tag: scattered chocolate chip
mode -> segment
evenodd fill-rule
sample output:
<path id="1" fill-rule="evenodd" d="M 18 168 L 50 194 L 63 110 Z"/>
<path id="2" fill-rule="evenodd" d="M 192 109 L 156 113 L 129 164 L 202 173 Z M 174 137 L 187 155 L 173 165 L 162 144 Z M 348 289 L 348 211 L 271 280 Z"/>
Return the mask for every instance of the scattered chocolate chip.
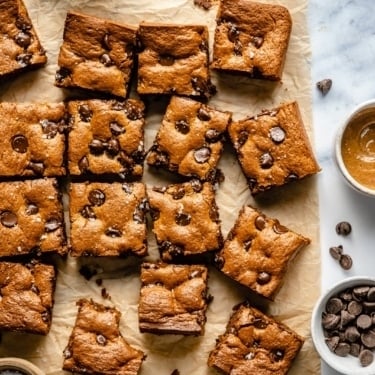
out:
<path id="1" fill-rule="evenodd" d="M 80 106 L 79 104 L 78 110 L 81 120 L 85 122 L 89 122 L 91 120 L 93 112 L 91 111 L 88 104 L 81 104 Z"/>
<path id="2" fill-rule="evenodd" d="M 28 143 L 28 139 L 23 135 L 18 134 L 18 135 L 13 136 L 11 140 L 11 143 L 13 150 L 19 153 L 26 153 L 29 145 Z"/>
<path id="3" fill-rule="evenodd" d="M 142 107 L 134 105 L 131 101 L 126 101 L 124 110 L 129 120 L 134 121 L 138 120 L 143 118 L 143 111 Z"/>
<path id="4" fill-rule="evenodd" d="M 185 195 L 185 188 L 182 186 L 178 186 L 172 191 L 172 195 L 171 193 L 173 199 L 176 200 L 182 199 Z"/>
<path id="5" fill-rule="evenodd" d="M 258 215 L 256 218 L 254 223 L 256 228 L 261 231 L 262 230 L 265 228 L 266 222 L 265 217 L 262 215 Z"/>
<path id="6" fill-rule="evenodd" d="M 52 218 L 48 220 L 47 220 L 45 224 L 45 231 L 48 232 L 52 232 L 56 230 L 61 227 L 62 224 L 60 220 L 56 218 Z"/>
<path id="7" fill-rule="evenodd" d="M 206 147 L 202 147 L 194 151 L 194 158 L 197 163 L 202 164 L 208 161 L 210 157 L 211 153 L 211 152 L 210 148 Z"/>
<path id="8" fill-rule="evenodd" d="M 79 162 L 78 161 L 78 166 L 81 172 L 86 172 L 88 170 L 89 166 L 89 162 L 87 157 L 85 155 L 84 158 L 83 156 Z"/>
<path id="9" fill-rule="evenodd" d="M 110 128 L 111 133 L 116 136 L 117 136 L 124 133 L 125 132 L 125 128 L 117 122 L 116 121 L 112 121 L 109 126 Z"/>
<path id="10" fill-rule="evenodd" d="M 200 107 L 197 113 L 197 116 L 199 120 L 204 121 L 208 121 L 212 118 L 211 117 L 209 113 L 205 108 L 201 107 Z"/>
<path id="11" fill-rule="evenodd" d="M 2 225 L 8 228 L 11 228 L 17 225 L 18 221 L 16 214 L 10 211 L 3 211 L 0 216 L 0 221 Z"/>
<path id="12" fill-rule="evenodd" d="M 272 167 L 273 165 L 274 160 L 271 154 L 267 152 L 263 154 L 262 154 L 259 159 L 260 165 L 262 169 L 268 169 Z"/>
<path id="13" fill-rule="evenodd" d="M 265 272 L 260 272 L 258 275 L 257 279 L 257 283 L 259 283 L 261 285 L 268 284 L 271 279 L 271 275 L 269 273 Z"/>
<path id="14" fill-rule="evenodd" d="M 69 69 L 67 68 L 62 67 L 57 71 L 55 75 L 55 79 L 57 83 L 62 83 L 70 74 L 71 73 Z"/>
<path id="15" fill-rule="evenodd" d="M 35 174 L 39 175 L 43 175 L 44 171 L 44 166 L 43 162 L 38 162 L 30 161 L 27 166 L 27 168 L 32 170 Z"/>
<path id="16" fill-rule="evenodd" d="M 254 36 L 252 37 L 252 41 L 253 45 L 257 48 L 260 48 L 262 45 L 264 41 L 264 38 L 260 36 Z"/>
<path id="17" fill-rule="evenodd" d="M 276 223 L 274 223 L 272 228 L 275 233 L 280 234 L 287 233 L 289 232 L 288 228 L 282 225 L 277 221 L 274 222 Z"/>
<path id="18" fill-rule="evenodd" d="M 350 234 L 351 232 L 351 225 L 349 222 L 343 221 L 337 224 L 335 229 L 337 234 L 345 236 Z"/>
<path id="19" fill-rule="evenodd" d="M 32 203 L 29 203 L 27 206 L 25 211 L 26 215 L 34 215 L 38 213 L 39 211 L 39 210 L 38 206 Z"/>
<path id="20" fill-rule="evenodd" d="M 329 250 L 331 256 L 336 260 L 340 260 L 343 253 L 343 249 L 342 245 L 340 245 L 338 246 L 330 247 Z"/>
<path id="21" fill-rule="evenodd" d="M 92 207 L 86 204 L 80 212 L 81 214 L 84 218 L 93 220 L 96 219 L 96 215 Z"/>
<path id="22" fill-rule="evenodd" d="M 248 239 L 243 242 L 243 246 L 245 250 L 245 251 L 249 251 L 251 247 L 252 243 L 252 239 Z"/>
<path id="23" fill-rule="evenodd" d="M 107 339 L 102 334 L 98 334 L 96 337 L 96 340 L 98 344 L 103 346 L 106 345 L 107 341 Z"/>
<path id="24" fill-rule="evenodd" d="M 114 138 L 111 138 L 108 142 L 106 151 L 111 155 L 116 155 L 119 153 L 120 149 L 120 145 L 118 140 Z"/>
<path id="25" fill-rule="evenodd" d="M 159 64 L 165 66 L 172 66 L 175 62 L 175 58 L 173 56 L 169 55 L 161 55 L 159 58 Z"/>
<path id="26" fill-rule="evenodd" d="M 218 142 L 220 139 L 222 135 L 218 130 L 214 129 L 208 129 L 205 134 L 205 138 L 207 142 L 212 143 Z"/>
<path id="27" fill-rule="evenodd" d="M 31 30 L 32 26 L 29 22 L 22 17 L 18 17 L 15 22 L 16 27 L 21 30 L 25 32 L 25 31 L 30 30 Z"/>
<path id="28" fill-rule="evenodd" d="M 145 221 L 145 214 L 146 208 L 145 203 L 141 202 L 135 210 L 133 214 L 133 219 L 136 223 L 141 224 L 143 224 Z"/>
<path id="29" fill-rule="evenodd" d="M 352 267 L 353 261 L 352 263 L 352 258 L 347 254 L 343 254 L 340 259 L 339 262 L 341 266 L 344 270 L 348 270 Z"/>
<path id="30" fill-rule="evenodd" d="M 95 206 L 100 206 L 104 204 L 106 198 L 105 194 L 102 190 L 98 189 L 95 189 L 91 190 L 88 196 L 88 199 L 91 204 Z"/>
<path id="31" fill-rule="evenodd" d="M 207 82 L 202 78 L 200 77 L 192 77 L 191 79 L 191 83 L 194 90 L 198 92 L 199 95 L 206 95 L 209 90 Z"/>
<path id="32" fill-rule="evenodd" d="M 271 139 L 274 143 L 278 144 L 282 143 L 285 139 L 285 137 L 286 135 L 284 130 L 279 126 L 274 126 L 276 127 L 272 127 L 269 132 L 269 135 Z"/>
<path id="33" fill-rule="evenodd" d="M 283 359 L 285 354 L 283 349 L 275 349 L 273 350 L 272 350 L 271 354 L 273 361 L 277 362 L 282 360 Z"/>
<path id="34" fill-rule="evenodd" d="M 189 214 L 183 213 L 177 213 L 175 216 L 175 221 L 177 225 L 184 226 L 189 225 L 191 221 L 191 216 Z"/>
<path id="35" fill-rule="evenodd" d="M 291 173 L 286 177 L 285 182 L 288 183 L 295 181 L 299 179 L 299 176 L 295 173 Z"/>
<path id="36" fill-rule="evenodd" d="M 183 134 L 187 134 L 190 130 L 190 128 L 188 122 L 186 120 L 180 119 L 182 120 L 178 120 L 175 122 L 175 126 L 176 130 Z"/>
<path id="37" fill-rule="evenodd" d="M 359 359 L 361 366 L 366 367 L 370 365 L 373 361 L 374 360 L 374 356 L 373 352 L 367 349 L 365 349 L 361 351 L 359 355 Z"/>
<path id="38" fill-rule="evenodd" d="M 15 42 L 20 46 L 24 48 L 27 48 L 31 43 L 31 36 L 29 33 L 22 31 L 20 31 L 15 37 Z"/>
<path id="39" fill-rule="evenodd" d="M 21 67 L 25 67 L 29 65 L 31 61 L 33 55 L 30 53 L 20 53 L 16 58 L 16 60 Z"/>
<path id="40" fill-rule="evenodd" d="M 109 227 L 105 232 L 106 235 L 113 238 L 117 237 L 121 237 L 122 235 L 122 231 L 114 227 Z"/>
<path id="41" fill-rule="evenodd" d="M 105 150 L 105 146 L 103 142 L 101 140 L 97 139 L 93 139 L 89 144 L 90 152 L 95 155 L 99 155 L 103 153 Z"/>
<path id="42" fill-rule="evenodd" d="M 107 67 L 111 66 L 112 64 L 113 66 L 113 62 L 110 56 L 108 55 L 110 54 L 104 53 L 105 54 L 101 55 L 100 59 L 99 59 L 102 64 Z"/>
<path id="43" fill-rule="evenodd" d="M 323 95 L 326 95 L 330 90 L 332 86 L 332 80 L 330 79 L 324 79 L 322 80 L 317 82 L 316 87 L 317 85 L 317 87 Z"/>

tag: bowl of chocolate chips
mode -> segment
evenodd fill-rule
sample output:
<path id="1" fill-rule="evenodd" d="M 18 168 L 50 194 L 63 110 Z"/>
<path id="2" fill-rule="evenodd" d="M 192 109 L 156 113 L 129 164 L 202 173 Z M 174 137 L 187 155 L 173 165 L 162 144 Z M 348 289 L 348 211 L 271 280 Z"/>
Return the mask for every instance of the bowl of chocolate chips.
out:
<path id="1" fill-rule="evenodd" d="M 311 332 L 314 345 L 321 358 L 331 367 L 342 374 L 355 375 L 375 375 L 375 277 L 356 276 L 345 279 L 336 284 L 320 297 L 313 310 L 311 322 Z"/>
<path id="2" fill-rule="evenodd" d="M 9 357 L 5 358 L 0 358 L 0 375 L 45 375 L 44 372 L 32 363 L 28 361 L 21 358 Z"/>

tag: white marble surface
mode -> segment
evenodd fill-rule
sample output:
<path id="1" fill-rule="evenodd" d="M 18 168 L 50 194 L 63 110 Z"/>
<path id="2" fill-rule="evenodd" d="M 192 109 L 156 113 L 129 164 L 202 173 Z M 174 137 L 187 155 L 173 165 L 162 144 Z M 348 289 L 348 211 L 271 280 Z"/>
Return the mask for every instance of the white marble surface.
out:
<path id="1" fill-rule="evenodd" d="M 365 0 L 310 0 L 309 11 L 309 21 L 312 49 L 312 84 L 324 78 L 331 78 L 333 82 L 331 91 L 325 97 L 314 87 L 313 91 L 314 125 L 316 150 L 322 170 L 318 178 L 320 205 L 322 267 L 322 292 L 338 281 L 347 277 L 357 275 L 375 276 L 375 199 L 363 196 L 348 187 L 336 168 L 333 153 L 333 144 L 336 131 L 354 107 L 364 101 L 375 97 L 375 45 L 374 2 Z M 342 244 L 345 250 L 353 259 L 353 267 L 348 271 L 342 270 L 336 261 L 331 258 L 328 251 L 329 247 Z M 338 236 L 335 231 L 336 224 L 344 219 L 352 224 L 352 233 L 347 237 Z M 323 363 L 322 368 L 322 375 L 334 375 L 338 374 Z"/>

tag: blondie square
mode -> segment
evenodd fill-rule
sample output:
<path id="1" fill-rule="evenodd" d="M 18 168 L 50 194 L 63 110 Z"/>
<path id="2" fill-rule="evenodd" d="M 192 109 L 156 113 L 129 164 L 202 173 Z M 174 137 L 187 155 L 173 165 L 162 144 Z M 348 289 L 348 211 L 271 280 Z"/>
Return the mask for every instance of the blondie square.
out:
<path id="1" fill-rule="evenodd" d="M 146 220 L 145 216 L 147 199 L 145 185 L 139 182 L 131 183 L 122 183 L 87 182 L 83 183 L 71 183 L 70 188 L 70 218 L 71 226 L 70 230 L 71 256 L 109 256 L 132 255 L 143 256 L 147 255 L 146 228 Z"/>
<path id="2" fill-rule="evenodd" d="M 35 29 L 30 18 L 26 7 L 22 0 L 2 0 L 0 3 L 0 79 L 21 73 L 25 71 L 43 66 L 47 61 L 46 53 L 41 44 Z"/>
<path id="3" fill-rule="evenodd" d="M 210 78 L 208 62 L 209 55 L 208 50 L 208 30 L 206 26 L 202 25 L 185 25 L 154 23 L 144 23 L 139 24 L 138 37 L 140 45 L 140 49 L 138 61 L 138 79 L 137 90 L 139 94 L 173 94 L 200 97 L 208 97 L 212 95 L 214 89 L 211 83 Z"/>
<path id="4" fill-rule="evenodd" d="M 218 209 L 215 200 L 215 193 L 212 185 L 208 182 L 202 183 L 198 180 L 192 180 L 189 182 L 178 184 L 174 184 L 160 188 L 156 187 L 149 189 L 148 193 L 150 209 L 150 213 L 153 221 L 153 229 L 159 249 L 162 260 L 167 261 L 186 261 L 189 259 L 196 259 L 220 248 L 223 242 L 222 237 Z"/>
<path id="5" fill-rule="evenodd" d="M 207 297 L 207 280 L 208 276 L 207 267 L 200 265 L 177 265 L 158 263 L 143 263 L 141 270 L 141 287 L 138 311 L 139 315 L 139 328 L 141 332 L 146 332 L 158 334 L 202 335 L 204 331 L 204 326 L 206 321 Z"/>
<path id="6" fill-rule="evenodd" d="M 55 268 L 51 265 L 36 263 L 30 263 L 26 264 L 6 262 L 0 262 L 0 330 L 14 331 L 45 335 L 49 332 L 51 324 L 52 312 L 54 301 L 53 297 L 55 288 L 56 279 Z"/>
<path id="7" fill-rule="evenodd" d="M 100 175 L 118 175 L 125 179 L 131 179 L 140 178 L 143 173 L 144 147 L 144 103 L 131 98 L 125 101 L 92 99 L 88 100 L 70 101 L 67 106 L 70 117 L 70 125 L 68 155 L 68 166 L 70 174 L 75 175 L 89 174 Z"/>
<path id="8" fill-rule="evenodd" d="M 209 355 L 208 362 L 209 366 L 215 368 L 224 374 L 249 375 L 249 374 L 266 375 L 285 375 L 291 367 L 294 359 L 299 352 L 305 340 L 291 329 L 282 323 L 252 307 L 247 303 L 243 303 L 235 308 L 226 328 L 226 332 L 218 338 L 216 345 Z"/>
<path id="9" fill-rule="evenodd" d="M 128 88 L 134 61 L 134 50 L 136 38 L 136 27 L 71 11 L 66 16 L 63 40 L 58 59 L 59 68 L 55 77 L 55 83 L 57 87 L 78 88 L 106 93 L 125 98 L 128 94 Z"/>
<path id="10" fill-rule="evenodd" d="M 279 223 L 278 219 L 273 219 L 268 217 L 258 210 L 250 206 L 244 206 L 241 210 L 234 226 L 229 233 L 220 252 L 216 256 L 216 263 L 223 273 L 257 293 L 272 300 L 282 285 L 283 278 L 291 261 L 298 252 L 305 246 L 310 243 L 310 240 L 292 231 Z"/>
<path id="11" fill-rule="evenodd" d="M 292 21 L 289 11 L 281 5 L 260 3 L 249 0 L 221 0 L 216 20 L 217 24 L 215 32 L 212 67 L 219 70 L 244 73 L 256 78 L 279 81 L 281 78 L 292 26 Z"/>
<path id="12" fill-rule="evenodd" d="M 170 101 L 153 145 L 147 157 L 147 163 L 152 166 L 165 168 L 172 172 L 176 172 L 184 176 L 193 177 L 205 180 L 212 178 L 215 173 L 223 148 L 224 134 L 231 119 L 231 113 L 227 112 L 222 112 L 192 99 L 173 96 Z"/>
<path id="13" fill-rule="evenodd" d="M 58 189 L 57 181 L 54 179 L 37 179 L 33 180 L 8 182 L 0 182 L 0 257 L 8 257 L 29 254 L 38 255 L 46 253 L 57 253 L 61 255 L 67 254 L 66 242 L 61 194 Z"/>
<path id="14" fill-rule="evenodd" d="M 238 158 L 252 194 L 255 195 L 275 187 L 284 185 L 290 182 L 318 173 L 320 168 L 316 160 L 303 123 L 297 102 L 284 103 L 274 110 L 265 110 L 259 114 L 230 124 L 228 128 L 229 135 L 236 151 Z"/>
<path id="15" fill-rule="evenodd" d="M 65 107 L 63 103 L 22 103 L 0 102 L 0 116 L 3 120 L 0 125 L 2 136 L 0 139 L 1 156 L 0 161 L 0 176 L 6 177 L 25 176 L 45 176 L 49 177 L 65 175 L 65 165 L 64 161 L 65 143 L 65 131 L 66 127 L 65 114 Z"/>
<path id="16" fill-rule="evenodd" d="M 139 371 L 145 356 L 143 352 L 131 346 L 122 336 L 119 330 L 119 325 L 121 314 L 116 308 L 102 305 L 91 300 L 82 299 L 77 302 L 78 308 L 78 312 L 74 326 L 67 346 L 64 351 L 64 355 L 63 370 L 69 371 L 76 374 L 105 375 L 137 375 Z"/>

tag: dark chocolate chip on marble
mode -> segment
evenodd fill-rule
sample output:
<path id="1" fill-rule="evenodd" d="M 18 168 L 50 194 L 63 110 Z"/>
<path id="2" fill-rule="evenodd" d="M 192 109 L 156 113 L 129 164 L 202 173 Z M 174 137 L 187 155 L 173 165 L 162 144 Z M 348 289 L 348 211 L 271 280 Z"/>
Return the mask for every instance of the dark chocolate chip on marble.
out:
<path id="1" fill-rule="evenodd" d="M 171 66 L 175 63 L 175 59 L 174 57 L 170 55 L 164 54 L 165 55 L 160 55 L 159 60 L 159 64 L 165 66 Z"/>
<path id="2" fill-rule="evenodd" d="M 340 246 L 334 246 L 329 248 L 330 255 L 336 260 L 340 260 L 341 257 L 343 253 L 343 249 L 342 245 L 338 245 Z"/>
<path id="3" fill-rule="evenodd" d="M 29 203 L 27 206 L 25 211 L 26 215 L 34 215 L 38 213 L 39 211 L 39 210 L 38 206 L 32 203 Z"/>
<path id="4" fill-rule="evenodd" d="M 324 95 L 326 95 L 330 90 L 332 86 L 332 80 L 330 79 L 324 79 L 320 81 L 318 81 L 316 85 L 320 92 Z"/>
<path id="5" fill-rule="evenodd" d="M 202 164 L 208 161 L 211 155 L 211 151 L 210 148 L 206 147 L 202 147 L 194 151 L 194 158 L 197 163 Z"/>
<path id="6" fill-rule="evenodd" d="M 102 190 L 98 189 L 94 189 L 90 191 L 88 195 L 88 199 L 91 204 L 95 206 L 100 206 L 104 204 L 106 198 L 105 194 Z"/>
<path id="7" fill-rule="evenodd" d="M 372 323 L 372 320 L 370 316 L 366 314 L 363 314 L 359 315 L 356 321 L 356 325 L 359 329 L 364 330 L 366 330 L 371 327 Z"/>
<path id="8" fill-rule="evenodd" d="M 329 299 L 326 305 L 326 310 L 328 313 L 335 314 L 339 313 L 343 308 L 344 306 L 341 300 L 341 299 L 335 297 Z"/>
<path id="9" fill-rule="evenodd" d="M 342 357 L 346 357 L 350 352 L 350 346 L 348 343 L 344 342 L 339 342 L 335 350 L 335 354 Z"/>
<path id="10" fill-rule="evenodd" d="M 26 153 L 29 145 L 28 143 L 28 139 L 23 135 L 18 134 L 18 135 L 13 136 L 11 140 L 11 143 L 13 150 L 19 153 Z"/>
<path id="11" fill-rule="evenodd" d="M 90 109 L 88 104 L 81 104 L 80 106 L 79 104 L 78 110 L 81 120 L 85 122 L 89 122 L 91 120 L 92 116 L 92 112 Z"/>
<path id="12" fill-rule="evenodd" d="M 67 68 L 62 67 L 57 71 L 55 75 L 55 79 L 58 83 L 62 83 L 62 81 L 70 75 L 71 71 Z"/>
<path id="13" fill-rule="evenodd" d="M 181 226 L 185 226 L 190 224 L 191 220 L 191 216 L 188 214 L 180 212 L 175 215 L 175 220 L 176 224 L 180 225 Z"/>
<path id="14" fill-rule="evenodd" d="M 22 31 L 20 31 L 15 37 L 15 42 L 20 46 L 24 48 L 27 48 L 31 43 L 31 36 L 29 33 Z"/>
<path id="15" fill-rule="evenodd" d="M 102 154 L 105 150 L 105 146 L 104 142 L 98 139 L 93 139 L 90 143 L 89 145 L 90 151 L 93 154 L 98 155 Z"/>
<path id="16" fill-rule="evenodd" d="M 96 215 L 93 209 L 90 205 L 85 205 L 81 211 L 80 212 L 81 214 L 84 218 L 93 220 L 96 219 Z"/>
<path id="17" fill-rule="evenodd" d="M 82 157 L 78 163 L 78 166 L 81 172 L 84 172 L 88 170 L 89 166 L 89 162 L 87 157 L 85 156 L 83 157 Z"/>
<path id="18" fill-rule="evenodd" d="M 342 221 L 337 224 L 335 229 L 337 234 L 345 236 L 350 234 L 352 229 L 351 225 L 350 223 L 346 221 Z"/>
<path id="19" fill-rule="evenodd" d="M 35 174 L 40 175 L 42 175 L 44 172 L 44 166 L 43 162 L 30 161 L 27 166 L 27 168 L 32 170 Z"/>
<path id="20" fill-rule="evenodd" d="M 367 349 L 365 349 L 361 351 L 358 357 L 359 357 L 359 360 L 362 367 L 366 367 L 370 365 L 373 361 L 374 360 L 374 356 L 373 352 Z"/>
<path id="21" fill-rule="evenodd" d="M 274 160 L 271 154 L 267 152 L 263 154 L 262 154 L 259 159 L 260 165 L 262 169 L 268 169 L 272 167 L 274 162 Z"/>
<path id="22" fill-rule="evenodd" d="M 11 211 L 3 211 L 0 216 L 0 221 L 2 225 L 8 228 L 11 228 L 17 225 L 18 221 L 17 215 Z"/>
<path id="23" fill-rule="evenodd" d="M 116 136 L 117 136 L 124 133 L 125 132 L 125 128 L 117 122 L 116 121 L 112 121 L 109 126 L 110 128 L 111 133 Z"/>
<path id="24" fill-rule="evenodd" d="M 105 234 L 110 237 L 114 238 L 117 237 L 121 237 L 122 235 L 122 231 L 114 227 L 108 227 L 110 228 L 106 229 Z"/>
<path id="25" fill-rule="evenodd" d="M 30 53 L 20 53 L 16 58 L 16 60 L 21 67 L 25 67 L 29 65 L 31 61 L 32 57 L 32 54 Z"/>
<path id="26" fill-rule="evenodd" d="M 205 108 L 201 107 L 200 107 L 197 113 L 197 116 L 199 120 L 204 121 L 208 121 L 212 118 L 211 117 L 209 113 Z"/>
<path id="27" fill-rule="evenodd" d="M 50 218 L 50 219 L 46 221 L 45 226 L 45 231 L 47 232 L 51 232 L 55 231 L 59 228 L 60 228 L 62 224 L 60 220 L 56 218 Z"/>
<path id="28" fill-rule="evenodd" d="M 255 218 L 255 222 L 254 223 L 256 228 L 261 231 L 262 230 L 265 228 L 266 224 L 266 220 L 264 216 L 263 215 L 259 215 Z"/>
<path id="29" fill-rule="evenodd" d="M 347 254 L 343 254 L 340 259 L 339 262 L 341 266 L 344 270 L 349 270 L 352 266 L 353 262 L 351 257 Z"/>
<path id="30" fill-rule="evenodd" d="M 282 143 L 285 139 L 285 137 L 286 135 L 284 130 L 279 126 L 274 126 L 276 127 L 272 127 L 269 132 L 269 135 L 271 139 L 274 143 L 278 144 Z"/>
<path id="31" fill-rule="evenodd" d="M 113 66 L 113 62 L 110 56 L 108 55 L 110 54 L 105 53 L 101 55 L 100 59 L 99 59 L 102 64 L 107 67 L 111 66 L 112 64 Z"/>
<path id="32" fill-rule="evenodd" d="M 271 275 L 269 273 L 262 271 L 264 272 L 260 272 L 257 277 L 257 283 L 261 285 L 264 285 L 270 282 L 271 278 Z"/>
<path id="33" fill-rule="evenodd" d="M 96 340 L 98 344 L 102 346 L 106 345 L 107 341 L 107 339 L 102 334 L 99 334 L 96 336 Z"/>
<path id="34" fill-rule="evenodd" d="M 183 134 L 187 134 L 190 130 L 190 128 L 188 122 L 186 120 L 180 119 L 175 122 L 175 126 L 176 130 Z"/>

